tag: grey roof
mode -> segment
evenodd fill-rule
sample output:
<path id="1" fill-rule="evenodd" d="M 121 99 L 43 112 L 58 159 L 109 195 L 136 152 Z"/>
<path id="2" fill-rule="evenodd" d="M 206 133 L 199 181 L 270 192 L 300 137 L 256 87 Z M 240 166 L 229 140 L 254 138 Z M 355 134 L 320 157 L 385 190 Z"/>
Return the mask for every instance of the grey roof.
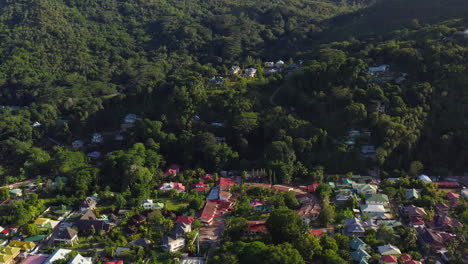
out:
<path id="1" fill-rule="evenodd" d="M 76 236 L 78 232 L 73 229 L 69 227 L 67 227 L 64 229 L 59 231 L 56 238 L 61 239 L 71 240 L 72 239 Z"/>

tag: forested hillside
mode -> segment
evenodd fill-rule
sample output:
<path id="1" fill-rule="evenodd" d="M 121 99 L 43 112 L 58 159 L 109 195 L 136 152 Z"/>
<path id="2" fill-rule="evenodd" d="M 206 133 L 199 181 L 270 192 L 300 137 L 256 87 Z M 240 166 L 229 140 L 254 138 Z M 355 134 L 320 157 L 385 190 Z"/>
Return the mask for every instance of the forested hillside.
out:
<path id="1" fill-rule="evenodd" d="M 422 3 L 416 0 L 402 4 L 400 0 L 377 1 L 313 1 L 300 0 L 280 1 L 71 1 L 22 0 L 2 2 L 0 20 L 0 66 L 1 104 L 5 106 L 0 121 L 2 176 L 6 181 L 66 172 L 60 169 L 65 149 L 73 140 L 89 138 L 93 132 L 114 133 L 125 114 L 136 113 L 139 117 L 136 127 L 126 132 L 124 142 L 105 141 L 100 151 L 108 152 L 131 148 L 134 143 L 141 142 L 161 156 L 158 164 L 148 165 L 152 171 L 169 162 L 177 162 L 189 167 L 202 167 L 207 170 L 264 168 L 275 173 L 274 182 L 284 182 L 305 179 L 312 173 L 367 173 L 368 168 L 380 168 L 383 176 L 406 174 L 412 164 L 439 175 L 459 174 L 467 170 L 466 127 L 467 44 L 462 34 L 456 34 L 467 27 L 464 1 L 425 1 L 424 8 L 418 8 Z M 212 77 L 227 76 L 232 65 L 238 65 L 243 69 L 253 66 L 258 69 L 258 76 L 253 79 L 234 77 L 220 85 L 211 85 L 208 80 Z M 389 64 L 392 74 L 405 76 L 402 82 L 376 80 L 366 72 L 368 67 Z M 96 177 L 93 182 L 107 185 L 108 171 L 113 177 L 126 169 L 113 167 L 111 155 L 96 167 L 104 177 Z M 297 66 L 299 70 L 270 75 L 263 71 L 264 62 L 281 60 Z M 366 131 L 367 138 L 358 140 L 356 148 L 345 144 L 350 130 Z M 360 152 L 362 144 L 376 146 L 375 157 L 363 157 Z M 32 127 L 33 122 L 39 122 L 42 126 Z"/>

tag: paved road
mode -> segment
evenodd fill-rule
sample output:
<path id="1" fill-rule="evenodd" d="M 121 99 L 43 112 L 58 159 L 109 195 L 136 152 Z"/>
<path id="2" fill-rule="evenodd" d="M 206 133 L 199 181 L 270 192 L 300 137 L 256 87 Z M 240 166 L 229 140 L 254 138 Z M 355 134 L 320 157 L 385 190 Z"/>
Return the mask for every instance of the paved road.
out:
<path id="1" fill-rule="evenodd" d="M 26 185 L 30 183 L 35 183 L 33 182 L 37 179 L 30 179 L 28 180 L 22 181 L 14 183 L 7 185 L 1 186 L 0 188 L 8 188 L 12 189 L 17 188 L 23 185 Z"/>

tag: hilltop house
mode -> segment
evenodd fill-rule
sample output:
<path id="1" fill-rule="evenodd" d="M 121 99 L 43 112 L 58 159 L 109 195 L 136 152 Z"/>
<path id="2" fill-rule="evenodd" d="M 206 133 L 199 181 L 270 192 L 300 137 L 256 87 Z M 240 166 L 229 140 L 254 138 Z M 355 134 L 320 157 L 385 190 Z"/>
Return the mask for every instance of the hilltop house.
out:
<path id="1" fill-rule="evenodd" d="M 172 235 L 167 237 L 163 239 L 163 249 L 169 252 L 173 252 L 177 251 L 181 249 L 185 246 L 185 237 L 187 233 L 191 232 L 191 223 L 193 222 L 193 218 L 178 218 L 179 221 L 176 221 L 175 227 L 173 232 Z"/>
<path id="2" fill-rule="evenodd" d="M 418 199 L 420 197 L 419 192 L 415 189 L 409 189 L 406 191 L 405 198 L 407 200 L 414 199 Z"/>
<path id="3" fill-rule="evenodd" d="M 171 190 L 175 190 L 179 192 L 184 192 L 185 190 L 185 186 L 181 183 L 171 182 L 167 182 L 169 183 L 163 183 L 159 190 L 161 190 L 165 192 Z"/>
<path id="4" fill-rule="evenodd" d="M 244 77 L 247 77 L 252 78 L 256 76 L 257 70 L 254 68 L 249 68 L 245 69 Z"/>
<path id="5" fill-rule="evenodd" d="M 240 71 L 240 67 L 238 66 L 232 66 L 230 70 L 230 73 L 234 75 L 234 74 L 238 74 Z"/>

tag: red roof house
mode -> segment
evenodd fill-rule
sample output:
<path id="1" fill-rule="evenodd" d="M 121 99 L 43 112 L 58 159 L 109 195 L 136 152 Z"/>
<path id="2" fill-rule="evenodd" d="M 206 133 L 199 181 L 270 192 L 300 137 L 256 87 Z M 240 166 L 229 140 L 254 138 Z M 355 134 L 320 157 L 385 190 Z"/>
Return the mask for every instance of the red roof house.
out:
<path id="1" fill-rule="evenodd" d="M 175 221 L 175 223 L 191 223 L 195 220 L 194 219 L 193 217 L 185 216 L 178 216 Z"/>
<path id="2" fill-rule="evenodd" d="M 321 236 L 326 232 L 322 229 L 316 229 L 314 230 L 309 230 L 309 233 L 313 236 L 321 237 L 319 236 Z"/>
<path id="3" fill-rule="evenodd" d="M 425 224 L 424 220 L 420 217 L 411 217 L 410 221 L 410 225 L 413 227 L 423 227 Z"/>
<path id="4" fill-rule="evenodd" d="M 419 261 L 414 260 L 410 260 L 403 263 L 406 264 L 421 264 L 421 262 Z"/>
<path id="5" fill-rule="evenodd" d="M 214 177 L 210 174 L 204 174 L 206 175 L 202 176 L 202 179 L 206 181 L 208 180 L 212 180 L 213 178 Z"/>
<path id="6" fill-rule="evenodd" d="M 438 187 L 438 188 L 443 189 L 455 189 L 460 188 L 460 184 L 457 182 L 436 182 L 436 183 Z"/>
<path id="7" fill-rule="evenodd" d="M 307 186 L 307 191 L 310 192 L 315 192 L 317 188 L 319 185 L 319 183 L 314 183 L 312 184 Z"/>
<path id="8" fill-rule="evenodd" d="M 381 261 L 380 261 L 381 263 L 390 264 L 397 264 L 398 262 L 397 257 L 390 255 L 385 255 L 381 257 Z"/>
<path id="9" fill-rule="evenodd" d="M 206 191 L 209 187 L 208 184 L 206 184 L 200 181 L 201 182 L 196 183 L 193 187 L 193 191 L 194 190 L 202 192 Z"/>
<path id="10" fill-rule="evenodd" d="M 164 175 L 166 176 L 170 176 L 173 175 L 173 176 L 177 175 L 177 171 L 173 169 L 168 169 L 165 173 Z"/>
<path id="11" fill-rule="evenodd" d="M 119 260 L 117 261 L 113 261 L 103 262 L 103 264 L 124 264 L 124 261 L 123 260 Z"/>
<path id="12" fill-rule="evenodd" d="M 213 222 L 215 218 L 220 216 L 232 209 L 232 202 L 228 201 L 220 200 L 209 200 L 205 205 L 205 206 L 199 218 L 204 225 L 209 225 Z"/>
<path id="13" fill-rule="evenodd" d="M 249 224 L 249 233 L 263 233 L 268 231 L 268 229 L 266 225 L 266 221 L 249 221 L 248 226 Z"/>
<path id="14" fill-rule="evenodd" d="M 460 195 L 456 193 L 452 192 L 448 192 L 447 191 L 446 196 L 449 200 L 458 200 L 460 197 Z"/>
<path id="15" fill-rule="evenodd" d="M 412 256 L 411 255 L 405 253 L 404 255 L 403 253 L 400 257 L 402 261 L 408 261 L 412 259 Z"/>

